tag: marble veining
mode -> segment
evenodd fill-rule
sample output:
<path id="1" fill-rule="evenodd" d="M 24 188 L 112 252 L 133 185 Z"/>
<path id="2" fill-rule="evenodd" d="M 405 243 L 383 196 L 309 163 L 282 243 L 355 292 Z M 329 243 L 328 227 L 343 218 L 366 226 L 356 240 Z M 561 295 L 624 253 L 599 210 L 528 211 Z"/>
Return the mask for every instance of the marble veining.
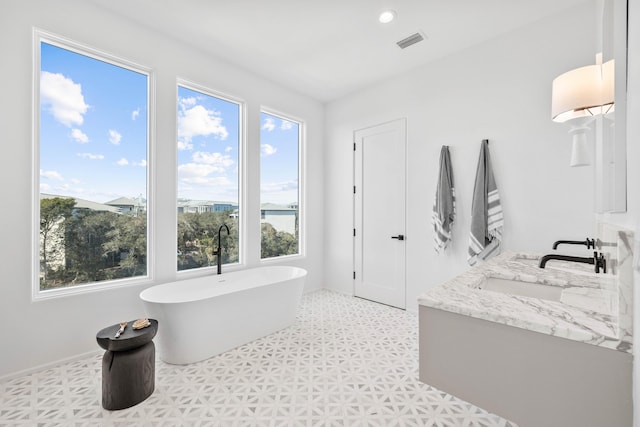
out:
<path id="1" fill-rule="evenodd" d="M 629 321 L 620 315 L 628 308 L 622 304 L 618 275 L 594 273 L 591 266 L 550 260 L 545 269 L 538 268 L 539 254 L 506 252 L 422 294 L 418 299 L 419 304 L 430 307 L 537 332 L 630 353 L 632 349 L 632 335 Z M 481 288 L 486 280 L 491 277 L 554 286 L 562 288 L 560 301 L 521 296 L 508 293 L 489 291 Z"/>
<path id="2" fill-rule="evenodd" d="M 633 333 L 633 286 L 633 269 L 634 250 L 633 247 L 634 237 L 633 232 L 618 226 L 606 223 L 600 223 L 598 233 L 599 238 L 596 243 L 596 248 L 605 253 L 608 259 L 608 263 L 612 266 L 612 272 L 616 275 L 618 286 L 618 312 L 619 316 L 618 320 L 622 343 L 628 343 L 629 347 L 628 352 L 631 352 L 631 345 Z"/>

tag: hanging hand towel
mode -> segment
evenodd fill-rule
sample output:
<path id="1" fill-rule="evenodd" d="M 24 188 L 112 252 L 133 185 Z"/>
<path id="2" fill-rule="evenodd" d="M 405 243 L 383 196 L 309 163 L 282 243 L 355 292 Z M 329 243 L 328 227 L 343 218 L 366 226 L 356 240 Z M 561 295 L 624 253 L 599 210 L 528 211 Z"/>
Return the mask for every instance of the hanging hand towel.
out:
<path id="1" fill-rule="evenodd" d="M 470 265 L 474 265 L 478 259 L 484 260 L 491 256 L 500 252 L 500 245 L 502 238 L 503 217 L 499 194 L 492 170 L 488 144 L 488 140 L 483 140 L 477 168 L 472 204 L 471 229 L 470 233 L 468 261 Z"/>
<path id="2" fill-rule="evenodd" d="M 455 192 L 449 151 L 448 146 L 442 146 L 440 154 L 439 175 L 433 207 L 432 219 L 432 223 L 434 230 L 434 246 L 437 254 L 446 248 L 451 239 L 452 225 L 455 219 L 456 208 L 455 203 Z"/>

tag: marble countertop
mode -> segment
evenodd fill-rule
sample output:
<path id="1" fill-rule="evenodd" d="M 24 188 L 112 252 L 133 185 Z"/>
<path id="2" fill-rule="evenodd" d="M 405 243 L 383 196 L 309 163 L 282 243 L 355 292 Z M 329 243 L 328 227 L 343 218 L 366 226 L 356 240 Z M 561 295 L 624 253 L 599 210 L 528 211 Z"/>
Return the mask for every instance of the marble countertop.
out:
<path id="1" fill-rule="evenodd" d="M 537 266 L 540 255 L 509 252 L 500 255 L 418 296 L 418 304 L 425 306 L 564 338 L 625 352 L 631 353 L 632 345 L 631 333 L 620 327 L 625 323 L 619 321 L 619 291 L 616 276 L 609 274 L 596 274 L 590 265 L 549 260 L 544 270 Z M 489 278 L 523 281 L 562 289 L 552 289 L 559 297 L 551 297 L 553 300 L 515 295 L 508 293 L 484 289 Z"/>

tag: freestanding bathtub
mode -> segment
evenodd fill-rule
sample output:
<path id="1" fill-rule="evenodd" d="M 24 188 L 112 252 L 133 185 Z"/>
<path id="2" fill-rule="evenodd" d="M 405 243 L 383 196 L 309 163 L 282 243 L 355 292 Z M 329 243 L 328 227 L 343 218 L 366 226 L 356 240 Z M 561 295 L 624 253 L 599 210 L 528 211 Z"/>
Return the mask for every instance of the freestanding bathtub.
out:
<path id="1" fill-rule="evenodd" d="M 144 303 L 148 317 L 157 319 L 159 323 L 157 343 L 160 357 L 163 361 L 173 364 L 189 364 L 209 358 L 287 327 L 295 321 L 297 307 L 300 301 L 307 272 L 301 268 L 286 266 L 268 266 L 152 286 L 139 294 Z"/>

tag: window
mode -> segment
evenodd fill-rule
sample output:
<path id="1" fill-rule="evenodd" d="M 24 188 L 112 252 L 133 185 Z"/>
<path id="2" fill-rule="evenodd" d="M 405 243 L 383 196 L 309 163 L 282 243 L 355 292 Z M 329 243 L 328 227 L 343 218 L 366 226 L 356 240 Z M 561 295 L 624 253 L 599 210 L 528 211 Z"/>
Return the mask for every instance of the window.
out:
<path id="1" fill-rule="evenodd" d="M 299 156 L 302 124 L 296 121 L 269 113 L 261 112 L 261 131 L 260 136 L 261 158 L 261 184 L 260 188 L 261 206 L 261 258 L 264 259 L 290 255 L 300 254 L 299 193 Z"/>
<path id="2" fill-rule="evenodd" d="M 239 259 L 239 169 L 241 130 L 241 106 L 238 102 L 208 93 L 206 89 L 182 82 L 178 87 L 178 138 L 177 142 L 178 160 L 177 241 L 177 270 L 187 270 L 216 265 L 217 259 L 213 252 L 217 248 L 218 232 L 222 232 L 220 243 L 223 248 L 222 259 L 223 264 L 238 263 Z M 223 224 L 227 225 L 230 231 L 228 236 Z"/>
<path id="3" fill-rule="evenodd" d="M 149 125 L 149 72 L 126 62 L 44 33 L 36 32 L 39 63 L 36 67 L 36 151 L 39 155 L 36 168 L 39 172 L 39 198 L 36 211 L 39 228 L 37 281 L 39 292 L 99 282 L 108 283 L 116 280 L 147 276 L 148 239 L 147 204 L 147 175 Z"/>

